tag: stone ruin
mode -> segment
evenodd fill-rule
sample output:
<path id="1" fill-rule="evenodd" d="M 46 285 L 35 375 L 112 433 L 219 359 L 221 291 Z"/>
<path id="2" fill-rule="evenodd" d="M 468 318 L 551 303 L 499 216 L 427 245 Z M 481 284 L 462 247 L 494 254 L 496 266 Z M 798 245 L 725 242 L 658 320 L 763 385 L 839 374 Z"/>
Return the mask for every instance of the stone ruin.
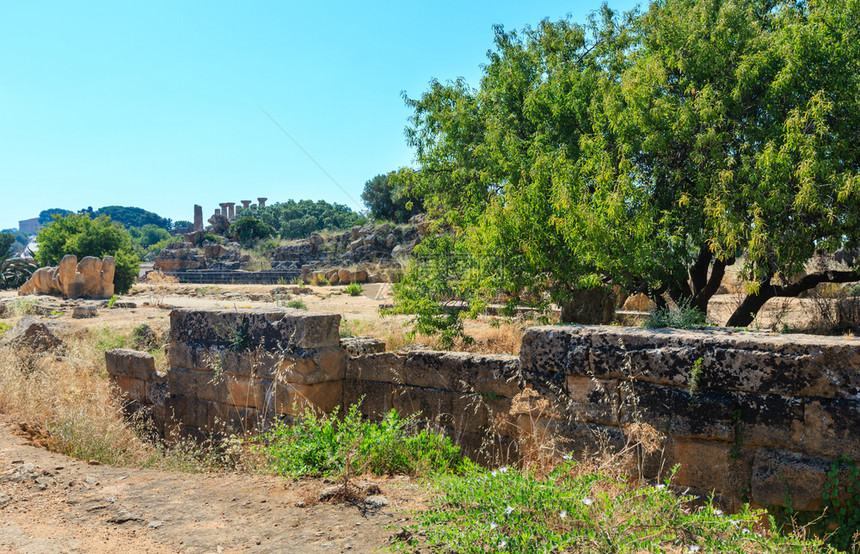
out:
<path id="1" fill-rule="evenodd" d="M 641 440 L 630 469 L 652 479 L 663 479 L 675 464 L 680 464 L 672 483 L 704 495 L 711 493 L 728 508 L 737 510 L 746 499 L 755 507 L 783 506 L 790 497 L 794 510 L 819 510 L 831 466 L 842 456 L 860 460 L 860 341 L 829 337 L 741 332 L 718 329 L 684 331 L 600 326 L 546 326 L 525 330 L 520 357 L 411 349 L 385 353 L 378 342 L 338 338 L 339 316 L 281 309 L 176 310 L 172 313 L 167 372 L 157 372 L 152 356 L 122 349 L 106 353 L 107 370 L 137 409 L 147 410 L 162 432 L 199 436 L 258 428 L 277 418 L 290 418 L 305 405 L 325 411 L 359 402 L 362 415 L 377 421 L 393 408 L 403 415 L 418 414 L 480 461 L 514 462 L 544 436 L 554 438 L 547 445 L 558 455 L 570 452 L 581 458 L 605 448 L 618 452 Z"/>
<path id="2" fill-rule="evenodd" d="M 114 293 L 115 258 L 107 255 L 103 260 L 90 256 L 84 257 L 79 263 L 75 255 L 65 255 L 57 267 L 46 267 L 37 269 L 26 283 L 18 289 L 18 295 L 39 294 L 47 294 L 60 295 L 66 298 L 110 298 Z"/>

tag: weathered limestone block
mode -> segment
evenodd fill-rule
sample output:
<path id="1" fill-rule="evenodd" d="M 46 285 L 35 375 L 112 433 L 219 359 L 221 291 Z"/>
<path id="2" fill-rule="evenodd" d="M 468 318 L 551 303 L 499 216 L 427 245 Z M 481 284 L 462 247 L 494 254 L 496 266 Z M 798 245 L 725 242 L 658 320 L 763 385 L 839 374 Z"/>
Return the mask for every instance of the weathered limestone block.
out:
<path id="1" fill-rule="evenodd" d="M 751 500 L 756 504 L 763 507 L 785 505 L 786 500 L 790 499 L 793 508 L 802 511 L 821 509 L 823 502 L 822 495 L 828 472 L 831 466 L 832 460 L 780 450 L 760 450 L 755 456 L 752 468 L 751 489 Z"/>
<path id="2" fill-rule="evenodd" d="M 0 340 L 0 346 L 18 351 L 23 351 L 36 354 L 50 352 L 59 354 L 65 351 L 66 343 L 52 331 L 40 320 L 32 316 L 25 316 L 18 321 L 13 328 L 7 331 Z"/>
<path id="3" fill-rule="evenodd" d="M 348 337 L 340 339 L 340 347 L 346 351 L 347 355 L 352 356 L 357 356 L 375 353 L 384 352 L 386 347 L 385 343 L 381 340 L 370 337 Z"/>
<path id="4" fill-rule="evenodd" d="M 814 396 L 848 398 L 860 398 L 860 342 L 841 338 L 800 335 L 781 335 L 716 329 L 684 330 L 573 326 L 569 327 L 552 326 L 528 329 L 524 334 L 521 355 L 524 372 L 552 380 L 556 373 L 568 373 L 606 378 L 624 378 L 635 374 L 638 379 L 679 387 L 689 387 L 691 371 L 698 365 L 698 387 L 797 396 Z"/>
<path id="5" fill-rule="evenodd" d="M 504 355 L 488 355 L 454 352 L 412 351 L 406 353 L 406 384 L 413 386 L 503 396 L 510 398 L 516 395 L 520 389 L 517 379 L 519 372 L 519 362 L 516 357 Z"/>
<path id="6" fill-rule="evenodd" d="M 129 377 L 144 381 L 152 381 L 157 378 L 154 357 L 148 353 L 127 349 L 113 349 L 105 352 L 105 358 L 108 374 L 114 377 Z"/>
<path id="7" fill-rule="evenodd" d="M 181 342 L 193 346 L 203 345 L 210 347 L 243 351 L 256 349 L 279 350 L 319 348 L 331 347 L 338 348 L 340 314 L 322 314 L 285 308 L 253 308 L 255 309 L 206 310 L 176 309 L 169 314 L 171 319 L 170 338 L 172 344 Z"/>
<path id="8" fill-rule="evenodd" d="M 406 356 L 396 352 L 384 352 L 382 353 L 369 354 L 358 357 L 350 357 L 347 362 L 345 379 L 360 382 L 373 382 L 397 384 L 406 384 Z"/>
<path id="9" fill-rule="evenodd" d="M 114 292 L 115 259 L 111 256 L 106 256 L 103 261 L 95 257 L 84 257 L 79 264 L 75 255 L 65 255 L 57 267 L 48 267 L 38 269 L 25 284 L 19 288 L 18 295 L 37 294 L 55 294 L 64 296 L 68 298 L 87 297 L 96 298 L 107 298 L 112 296 Z"/>

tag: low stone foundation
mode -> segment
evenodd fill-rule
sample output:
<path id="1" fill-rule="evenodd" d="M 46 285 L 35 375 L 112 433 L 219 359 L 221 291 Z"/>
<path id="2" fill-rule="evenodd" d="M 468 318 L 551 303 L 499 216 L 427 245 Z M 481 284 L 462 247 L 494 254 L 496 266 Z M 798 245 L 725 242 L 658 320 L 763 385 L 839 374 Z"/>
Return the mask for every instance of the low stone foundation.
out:
<path id="1" fill-rule="evenodd" d="M 789 497 L 795 510 L 819 509 L 827 473 L 838 457 L 860 458 L 860 342 L 850 339 L 708 330 L 688 331 L 614 327 L 554 326 L 531 328 L 525 332 L 520 357 L 412 350 L 379 353 L 380 344 L 352 339 L 341 344 L 338 334 L 340 316 L 281 309 L 264 310 L 173 311 L 166 376 L 157 373 L 148 355 L 126 351 L 107 352 L 108 370 L 132 401 L 151 408 L 166 430 L 193 435 L 258 428 L 275 417 L 289 417 L 307 405 L 325 411 L 361 401 L 361 412 L 375 420 L 394 408 L 401 414 L 415 414 L 449 435 L 471 455 L 483 461 L 513 461 L 539 437 L 555 437 L 556 454 L 572 452 L 579 457 L 608 446 L 618 451 L 635 443 L 639 469 L 645 477 L 665 477 L 677 463 L 674 483 L 717 495 L 731 507 L 745 500 L 760 506 L 784 505 Z"/>

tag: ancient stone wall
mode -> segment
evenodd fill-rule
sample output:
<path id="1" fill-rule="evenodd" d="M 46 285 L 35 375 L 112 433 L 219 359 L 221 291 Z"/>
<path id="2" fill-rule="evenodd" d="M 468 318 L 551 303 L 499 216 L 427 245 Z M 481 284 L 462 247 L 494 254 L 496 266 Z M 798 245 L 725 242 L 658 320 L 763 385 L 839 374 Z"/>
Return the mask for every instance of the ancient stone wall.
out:
<path id="1" fill-rule="evenodd" d="M 430 424 L 450 434 L 471 455 L 483 460 L 513 460 L 542 437 L 555 437 L 555 452 L 583 456 L 602 448 L 631 449 L 638 454 L 636 470 L 648 478 L 665 477 L 677 463 L 674 483 L 715 494 L 731 506 L 747 500 L 761 506 L 783 505 L 789 497 L 795 510 L 818 509 L 828 470 L 841 455 L 860 460 L 860 342 L 851 339 L 709 330 L 685 331 L 614 327 L 552 326 L 526 330 L 520 357 L 412 350 L 380 353 L 380 343 L 338 339 L 339 316 L 280 309 L 254 310 L 173 311 L 167 378 L 139 366 L 132 354 L 109 352 L 108 370 L 136 402 L 154 404 L 153 383 L 167 383 L 163 415 L 186 433 L 249 429 L 275 416 L 289 416 L 307 404 L 326 411 L 362 400 L 361 412 L 376 420 L 393 408 L 402 414 L 418 414 Z"/>
<path id="2" fill-rule="evenodd" d="M 659 449 L 646 457 L 643 469 L 647 476 L 665 475 L 674 464 L 680 464 L 674 481 L 704 491 L 715 491 L 732 502 L 745 498 L 760 506 L 783 505 L 788 497 L 796 510 L 810 510 L 820 507 L 826 472 L 840 455 L 860 460 L 860 342 L 834 337 L 783 335 L 715 330 L 687 331 L 613 327 L 554 326 L 526 330 L 521 351 L 523 378 L 553 401 L 557 414 L 540 422 L 556 435 L 567 439 L 574 452 L 596 447 L 595 437 L 609 437 L 618 449 L 646 423 L 661 435 Z"/>

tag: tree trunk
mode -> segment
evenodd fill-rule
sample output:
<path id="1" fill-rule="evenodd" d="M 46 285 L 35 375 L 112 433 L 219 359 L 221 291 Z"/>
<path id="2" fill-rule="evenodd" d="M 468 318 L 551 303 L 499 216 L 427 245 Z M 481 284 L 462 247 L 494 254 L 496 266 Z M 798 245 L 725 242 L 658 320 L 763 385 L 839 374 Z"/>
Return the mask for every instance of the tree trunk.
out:
<path id="1" fill-rule="evenodd" d="M 734 327 L 744 327 L 752 323 L 759 311 L 769 299 L 776 297 L 796 297 L 801 293 L 811 289 L 823 282 L 842 283 L 860 281 L 860 273 L 852 271 L 823 271 L 806 275 L 795 283 L 781 286 L 771 284 L 771 277 L 766 278 L 760 285 L 758 295 L 748 295 L 728 320 L 725 326 Z"/>

